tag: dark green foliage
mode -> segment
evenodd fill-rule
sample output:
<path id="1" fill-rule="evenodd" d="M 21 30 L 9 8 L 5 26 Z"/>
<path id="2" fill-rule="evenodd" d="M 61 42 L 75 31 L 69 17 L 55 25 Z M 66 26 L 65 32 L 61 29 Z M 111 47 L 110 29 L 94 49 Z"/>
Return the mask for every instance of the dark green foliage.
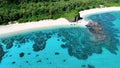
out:
<path id="1" fill-rule="evenodd" d="M 100 0 L 95 1 L 97 0 L 0 0 L 0 25 L 3 24 L 8 24 L 8 22 L 13 21 L 25 22 L 30 21 L 37 21 L 43 19 L 55 19 L 60 17 L 64 17 L 68 19 L 74 18 L 74 17 L 79 11 L 83 10 L 97 7 L 101 4 L 104 4 L 108 6 L 117 5 L 119 4 L 115 4 L 120 1 L 116 0 L 106 0 L 108 1 Z"/>

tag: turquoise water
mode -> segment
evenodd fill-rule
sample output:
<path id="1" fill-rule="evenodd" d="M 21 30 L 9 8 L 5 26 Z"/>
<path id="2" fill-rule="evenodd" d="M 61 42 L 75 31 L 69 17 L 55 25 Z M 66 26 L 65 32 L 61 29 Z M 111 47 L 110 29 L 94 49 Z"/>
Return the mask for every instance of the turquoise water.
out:
<path id="1" fill-rule="evenodd" d="M 119 24 L 120 26 L 120 12 L 119 11 L 115 12 L 110 12 L 98 14 L 90 15 L 86 17 L 87 20 L 91 20 L 95 21 L 99 23 L 103 29 L 103 31 L 106 36 L 106 38 L 101 40 L 95 40 L 94 37 L 99 35 L 91 33 L 88 29 L 88 28 L 77 27 L 59 28 L 43 30 L 36 29 L 38 30 L 26 32 L 14 35 L 8 37 L 4 37 L 0 38 L 0 68 L 69 68 L 67 67 L 72 68 L 119 68 L 120 66 L 120 58 L 119 60 L 120 54 L 120 48 L 119 44 L 120 36 L 119 38 L 120 34 L 119 32 L 120 30 Z"/>

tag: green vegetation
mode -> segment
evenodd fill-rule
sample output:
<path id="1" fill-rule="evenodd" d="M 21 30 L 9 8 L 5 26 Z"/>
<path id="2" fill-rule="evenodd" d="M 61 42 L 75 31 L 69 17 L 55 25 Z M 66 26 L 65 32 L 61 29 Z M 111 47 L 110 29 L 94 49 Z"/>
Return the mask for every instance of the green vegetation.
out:
<path id="1" fill-rule="evenodd" d="M 15 21 L 24 22 L 31 21 L 35 21 L 43 19 L 55 19 L 61 17 L 68 18 L 66 19 L 71 19 L 75 17 L 78 13 L 80 11 L 86 9 L 94 8 L 99 6 L 100 4 L 108 6 L 119 6 L 120 4 L 117 2 L 120 2 L 120 0 L 0 0 L 0 25 L 3 24 L 8 24 L 9 21 Z"/>

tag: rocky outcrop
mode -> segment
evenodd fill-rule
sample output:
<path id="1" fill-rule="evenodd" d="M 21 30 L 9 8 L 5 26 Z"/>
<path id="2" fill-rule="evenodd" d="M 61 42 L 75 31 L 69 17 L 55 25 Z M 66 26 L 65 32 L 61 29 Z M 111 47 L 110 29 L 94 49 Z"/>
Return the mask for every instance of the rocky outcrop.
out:
<path id="1" fill-rule="evenodd" d="M 76 15 L 73 21 L 73 22 L 77 22 L 79 20 L 84 19 L 81 17 L 80 16 L 79 12 L 78 15 Z"/>
<path id="2" fill-rule="evenodd" d="M 99 23 L 95 22 L 90 20 L 90 22 L 89 20 L 87 25 L 86 25 L 89 30 L 93 35 L 94 33 L 95 39 L 96 40 L 105 40 L 106 36 L 103 31 L 103 29 Z"/>

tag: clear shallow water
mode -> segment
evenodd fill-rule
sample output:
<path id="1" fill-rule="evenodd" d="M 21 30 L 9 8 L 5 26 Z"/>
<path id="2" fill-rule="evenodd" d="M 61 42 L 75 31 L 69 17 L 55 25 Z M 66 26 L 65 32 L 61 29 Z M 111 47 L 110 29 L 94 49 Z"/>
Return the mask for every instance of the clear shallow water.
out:
<path id="1" fill-rule="evenodd" d="M 0 49 L 1 59 L 0 68 L 69 68 L 67 67 L 72 68 L 119 68 L 120 66 L 120 59 L 119 61 L 120 53 L 120 48 L 119 43 L 120 37 L 119 39 L 120 32 L 119 34 L 120 29 L 119 24 L 120 26 L 120 12 L 109 12 L 111 13 L 106 13 L 91 15 L 86 17 L 87 19 L 91 19 L 94 21 L 99 22 L 99 23 L 104 30 L 105 35 L 107 35 L 107 38 L 104 40 L 94 40 L 94 35 L 89 32 L 88 33 L 88 29 L 79 27 L 60 28 L 55 29 L 43 30 L 39 30 L 16 35 L 4 38 L 0 38 Z"/>

